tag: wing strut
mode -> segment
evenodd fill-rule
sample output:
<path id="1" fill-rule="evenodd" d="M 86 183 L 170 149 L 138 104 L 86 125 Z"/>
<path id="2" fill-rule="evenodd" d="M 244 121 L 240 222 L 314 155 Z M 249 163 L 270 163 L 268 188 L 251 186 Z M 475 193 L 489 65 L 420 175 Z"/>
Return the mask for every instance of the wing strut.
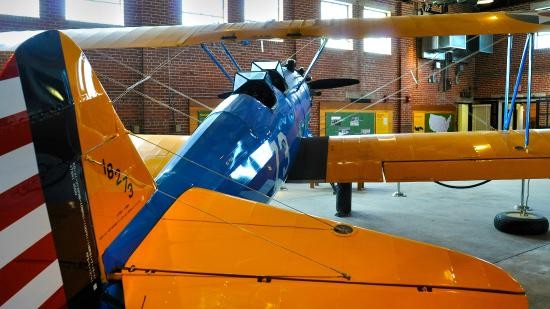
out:
<path id="1" fill-rule="evenodd" d="M 221 46 L 226 54 L 227 56 L 233 64 L 237 70 L 238 72 L 242 71 L 242 70 L 235 58 L 234 58 L 232 54 L 224 43 L 223 41 L 219 43 L 221 44 Z"/>
<path id="2" fill-rule="evenodd" d="M 299 89 L 301 85 L 305 82 L 309 73 L 319 58 L 326 45 L 328 41 L 328 39 L 326 38 L 322 38 L 321 40 L 321 44 L 319 48 L 313 58 L 308 68 L 303 76 L 304 76 L 304 79 L 297 84 L 294 89 Z"/>
<path id="3" fill-rule="evenodd" d="M 526 101 L 526 112 L 525 129 L 524 148 L 527 149 L 529 142 L 530 116 L 531 99 L 532 77 L 533 47 L 534 37 L 534 33 L 528 33 L 525 44 L 520 64 L 511 100 L 511 105 L 508 110 L 507 101 L 505 99 L 505 109 L 506 113 L 503 128 L 504 132 L 509 130 L 516 104 L 517 96 L 525 64 L 526 58 L 528 58 L 528 74 L 527 72 L 528 83 Z M 510 57 L 511 41 L 509 36 L 508 53 L 508 58 Z M 508 95 L 508 86 L 507 84 L 506 95 Z M 508 78 L 509 72 L 507 72 L 507 80 Z M 508 65 L 506 70 L 509 70 Z"/>
<path id="4" fill-rule="evenodd" d="M 226 77 L 232 84 L 234 81 L 234 80 L 217 58 L 212 52 L 209 48 L 206 43 L 201 43 L 200 45 L 201 47 L 214 63 Z"/>

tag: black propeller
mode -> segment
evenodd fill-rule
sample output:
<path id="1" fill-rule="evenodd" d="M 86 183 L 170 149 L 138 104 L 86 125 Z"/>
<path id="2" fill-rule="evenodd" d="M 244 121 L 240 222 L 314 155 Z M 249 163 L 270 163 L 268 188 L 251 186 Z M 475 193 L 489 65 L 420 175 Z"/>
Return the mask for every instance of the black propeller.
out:
<path id="1" fill-rule="evenodd" d="M 328 79 L 324 79 L 314 80 L 307 83 L 310 89 L 316 89 L 314 90 L 323 89 L 329 89 L 348 86 L 357 84 L 359 83 L 359 79 L 339 78 L 332 78 Z"/>

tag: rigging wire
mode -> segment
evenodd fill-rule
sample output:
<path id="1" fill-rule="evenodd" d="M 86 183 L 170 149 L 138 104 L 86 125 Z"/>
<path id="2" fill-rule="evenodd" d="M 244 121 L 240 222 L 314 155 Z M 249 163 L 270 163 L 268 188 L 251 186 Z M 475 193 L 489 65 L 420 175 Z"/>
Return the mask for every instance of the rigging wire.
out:
<path id="1" fill-rule="evenodd" d="M 301 279 L 305 280 L 309 279 L 311 280 L 344 278 L 350 280 L 351 277 L 335 276 L 305 275 L 307 276 L 289 275 L 270 275 L 248 274 L 227 273 L 213 272 L 186 271 L 184 270 L 163 269 L 147 268 L 142 268 L 132 265 L 129 267 L 126 266 L 119 269 L 128 271 L 130 273 L 137 271 L 141 271 L 147 274 L 164 273 L 173 275 L 192 276 L 204 276 L 219 277 L 242 278 L 249 278 L 256 279 L 260 282 L 271 282 L 272 279 L 288 280 L 289 279 Z"/>
<path id="2" fill-rule="evenodd" d="M 215 171 L 210 169 L 207 167 L 187 158 L 169 150 L 132 132 L 128 133 L 135 137 L 145 141 L 163 150 L 202 168 L 216 175 L 232 182 L 267 198 L 270 199 L 287 208 L 295 211 L 327 225 L 332 229 L 334 226 L 325 221 L 322 220 L 303 211 L 289 205 L 275 198 L 271 197 L 264 193 L 254 189 L 239 182 L 233 179 Z M 151 101 L 194 120 L 198 121 L 199 120 L 161 101 L 151 97 L 134 89 L 131 90 L 135 92 Z M 124 87 L 124 85 L 115 79 L 110 78 L 110 77 L 100 73 L 95 73 L 115 83 Z"/>
<path id="3" fill-rule="evenodd" d="M 335 111 L 338 112 L 348 107 L 352 104 L 356 103 L 361 100 L 377 92 L 398 81 L 402 79 L 409 74 L 405 73 L 370 92 L 353 101 Z M 421 65 L 418 69 L 422 69 L 424 67 L 432 64 L 436 61 L 438 61 L 436 59 L 432 59 Z M 451 52 L 458 48 L 454 47 L 444 52 L 438 52 L 434 55 L 438 56 L 442 54 L 447 52 Z M 479 37 L 479 35 L 478 35 L 471 38 L 466 41 L 466 44 L 475 39 Z M 418 81 L 414 84 L 416 85 L 420 84 L 420 81 Z M 416 79 L 413 74 L 413 78 L 416 80 L 417 76 Z"/>
<path id="4" fill-rule="evenodd" d="M 285 62 L 289 60 L 293 57 L 295 56 L 304 49 L 311 44 L 321 38 L 313 38 L 309 40 L 308 40 L 306 44 L 302 46 L 302 47 L 286 58 L 281 61 L 284 62 Z M 300 40 L 294 40 L 297 42 Z"/>
<path id="5" fill-rule="evenodd" d="M 396 91 L 375 102 L 372 103 L 363 108 L 344 117 L 337 122 L 341 122 L 357 114 L 358 112 L 363 111 L 377 105 L 385 100 L 394 96 L 417 85 L 416 83 Z M 368 93 L 339 109 L 336 111 L 340 111 L 354 103 L 356 103 L 360 100 L 363 99 L 369 95 L 374 93 L 394 82 L 404 77 L 407 74 L 404 74 L 399 77 L 384 85 Z M 480 50 L 458 60 L 456 63 L 452 63 L 440 69 L 433 74 L 441 73 L 442 71 L 454 66 L 480 53 Z M 507 37 L 504 37 L 491 44 L 490 46 L 493 46 L 503 41 Z M 474 115 L 472 115 L 482 122 L 484 122 L 487 126 L 487 122 L 486 122 Z M 436 60 L 431 60 L 430 63 Z M 419 81 L 420 84 L 420 78 Z"/>
<path id="6" fill-rule="evenodd" d="M 194 120 L 199 121 L 198 119 L 190 115 L 171 106 L 161 101 L 141 92 L 135 89 L 130 90 L 149 100 L 160 105 L 169 109 L 184 116 Z M 106 75 L 98 72 L 96 72 L 97 75 L 110 81 L 124 88 L 128 86 L 122 83 L 117 80 Z"/>
<path id="7" fill-rule="evenodd" d="M 165 88 L 203 107 L 209 110 L 213 110 L 213 108 L 195 99 L 172 87 L 152 77 L 152 75 L 148 75 L 132 67 L 117 59 L 110 55 L 100 51 L 96 51 L 101 55 L 111 60 L 133 72 L 138 74 L 145 78 L 141 80 L 146 79 L 152 81 Z M 181 54 L 181 52 L 174 56 L 169 59 L 171 63 L 171 61 Z M 127 90 L 130 87 L 126 87 Z M 121 95 L 118 96 L 121 97 Z M 134 89 L 129 89 L 132 90 Z"/>
<path id="8" fill-rule="evenodd" d="M 239 182 L 231 178 L 209 168 L 199 163 L 189 159 L 177 153 L 172 151 L 142 137 L 131 132 L 127 133 L 131 135 L 155 146 L 169 153 L 195 165 L 222 178 L 230 181 L 244 188 L 252 191 L 256 193 L 274 201 L 285 207 L 290 209 L 324 224 L 328 226 L 332 229 L 336 227 L 321 219 L 311 215 L 287 204 L 281 201 L 269 196 L 264 193 Z"/>
<path id="9" fill-rule="evenodd" d="M 143 186 L 151 187 L 157 192 L 171 199 L 175 202 L 178 201 L 183 204 L 206 215 L 225 223 L 238 229 L 250 235 L 293 254 L 303 258 L 313 263 L 337 273 L 344 278 L 351 279 L 350 275 L 333 267 L 316 260 L 315 259 L 283 245 L 269 238 L 254 232 L 235 223 L 228 221 L 223 218 L 184 201 L 180 200 L 172 195 L 159 189 L 152 185 L 144 183 L 124 172 L 120 171 L 120 175 L 127 177 L 140 184 Z M 84 156 L 87 161 L 103 167 L 107 167 L 105 163 L 94 159 L 90 156 L 89 153 Z M 132 134 L 128 130 L 126 134 Z M 98 146 L 101 146 L 105 143 L 102 143 Z M 97 146 L 93 148 L 97 148 Z"/>

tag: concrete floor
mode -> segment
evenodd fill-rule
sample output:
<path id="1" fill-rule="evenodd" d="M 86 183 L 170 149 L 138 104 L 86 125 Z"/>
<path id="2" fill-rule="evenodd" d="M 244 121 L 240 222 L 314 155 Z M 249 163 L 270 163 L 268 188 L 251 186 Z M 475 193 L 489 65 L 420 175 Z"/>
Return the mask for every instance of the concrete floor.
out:
<path id="1" fill-rule="evenodd" d="M 518 236 L 501 233 L 494 228 L 493 223 L 494 216 L 499 212 L 509 210 L 520 201 L 521 180 L 512 181 L 495 181 L 473 189 L 463 190 L 449 189 L 433 183 L 402 183 L 401 190 L 408 196 L 403 198 L 392 197 L 392 193 L 396 191 L 396 183 L 365 183 L 365 191 L 357 191 L 354 183 L 352 202 L 352 216 L 348 218 L 335 217 L 335 197 L 329 184 L 322 184 L 314 189 L 310 189 L 308 184 L 286 184 L 287 190 L 278 192 L 271 204 L 275 205 L 279 201 L 310 214 L 366 228 L 442 246 L 470 254 L 491 262 L 505 269 L 524 286 L 527 292 L 530 308 L 550 308 L 550 233 L 537 236 Z M 531 180 L 528 205 L 541 215 L 550 217 L 550 180 Z M 472 182 L 458 182 L 453 184 L 471 184 Z"/>

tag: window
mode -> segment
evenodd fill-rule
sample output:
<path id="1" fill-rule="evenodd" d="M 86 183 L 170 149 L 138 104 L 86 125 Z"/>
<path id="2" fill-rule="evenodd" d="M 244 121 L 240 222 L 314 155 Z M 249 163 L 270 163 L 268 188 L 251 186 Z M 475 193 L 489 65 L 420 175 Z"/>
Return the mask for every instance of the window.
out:
<path id="1" fill-rule="evenodd" d="M 534 48 L 537 49 L 543 49 L 550 48 L 550 32 L 540 32 L 536 34 L 535 39 L 535 44 Z"/>
<path id="2" fill-rule="evenodd" d="M 0 14 L 6 15 L 10 15 L 32 17 L 40 17 L 39 14 L 40 9 L 39 6 L 39 0 L 15 0 L 13 1 L 0 1 Z"/>
<path id="3" fill-rule="evenodd" d="M 391 38 L 365 38 L 363 41 L 363 48 L 364 52 L 380 54 L 391 55 Z M 363 12 L 363 18 L 382 18 L 390 16 L 390 12 L 372 8 L 364 7 Z"/>
<path id="4" fill-rule="evenodd" d="M 323 0 L 321 2 L 321 19 L 343 19 L 352 17 L 352 4 L 344 2 Z M 329 39 L 326 46 L 332 48 L 342 49 L 347 50 L 353 50 L 353 40 L 349 39 Z"/>
<path id="5" fill-rule="evenodd" d="M 279 21 L 283 20 L 283 4 L 282 0 L 266 0 L 262 1 L 256 0 L 244 0 L 244 18 L 245 22 L 261 22 L 274 20 Z"/>
<path id="6" fill-rule="evenodd" d="M 119 25 L 124 26 L 124 0 L 65 0 L 66 18 L 67 20 L 78 21 L 93 23 Z"/>
<path id="7" fill-rule="evenodd" d="M 210 24 L 218 24 L 227 22 L 227 0 L 182 0 L 182 25 L 186 26 L 190 26 Z"/>

